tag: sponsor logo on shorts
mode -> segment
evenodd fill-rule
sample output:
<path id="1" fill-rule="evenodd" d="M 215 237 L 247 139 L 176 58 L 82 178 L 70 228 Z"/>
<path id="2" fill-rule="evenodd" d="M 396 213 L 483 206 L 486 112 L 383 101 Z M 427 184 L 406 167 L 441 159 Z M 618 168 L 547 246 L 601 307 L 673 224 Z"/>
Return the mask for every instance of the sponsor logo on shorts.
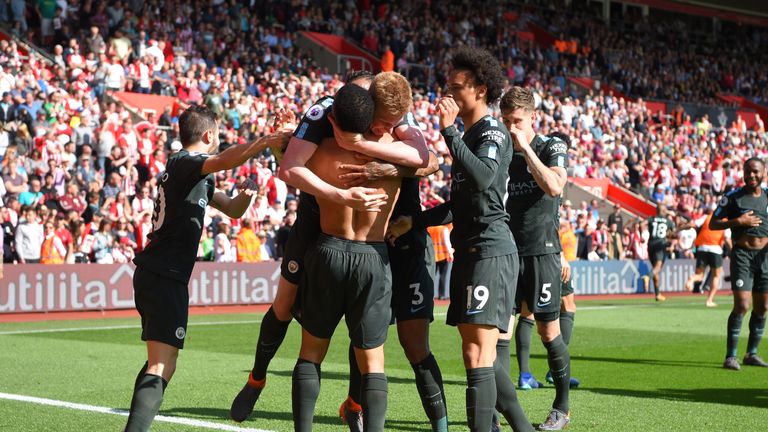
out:
<path id="1" fill-rule="evenodd" d="M 537 307 L 542 308 L 549 306 L 551 303 L 551 301 L 543 303 L 540 302 L 537 302 Z"/>
<path id="2" fill-rule="evenodd" d="M 182 327 L 178 327 L 175 332 L 175 335 L 177 339 L 182 340 L 185 338 L 186 333 L 184 328 Z"/>
<path id="3" fill-rule="evenodd" d="M 294 260 L 291 260 L 288 264 L 288 271 L 293 274 L 299 271 L 299 264 Z"/>
<path id="4" fill-rule="evenodd" d="M 481 309 L 477 310 L 477 309 L 475 310 L 469 310 L 465 313 L 468 315 L 473 315 L 478 314 L 484 311 Z"/>
<path id="5" fill-rule="evenodd" d="M 207 204 L 207 201 L 205 199 L 201 198 L 200 200 L 199 198 L 198 204 L 201 208 L 205 208 Z"/>
<path id="6" fill-rule="evenodd" d="M 741 279 L 738 279 L 735 283 L 737 287 L 741 288 L 742 286 L 743 288 L 744 283 L 745 282 Z"/>
<path id="7" fill-rule="evenodd" d="M 728 204 L 728 198 L 725 196 L 723 196 L 719 202 L 719 206 L 724 207 Z"/>
<path id="8" fill-rule="evenodd" d="M 416 313 L 420 311 L 426 307 L 427 306 L 423 305 L 419 307 L 411 307 L 410 312 L 411 313 Z"/>

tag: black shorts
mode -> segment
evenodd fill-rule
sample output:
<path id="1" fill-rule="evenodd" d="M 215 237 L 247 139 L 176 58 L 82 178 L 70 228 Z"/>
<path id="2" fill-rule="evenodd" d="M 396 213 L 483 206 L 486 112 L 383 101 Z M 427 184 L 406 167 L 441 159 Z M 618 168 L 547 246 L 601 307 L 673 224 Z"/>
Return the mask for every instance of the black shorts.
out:
<path id="1" fill-rule="evenodd" d="M 459 257 L 455 259 L 451 275 L 450 288 L 450 303 L 447 315 L 447 325 L 465 324 L 485 325 L 496 326 L 502 333 L 507 333 L 510 318 L 514 311 L 514 302 L 519 266 L 517 253 L 507 255 L 482 259 Z"/>
<path id="2" fill-rule="evenodd" d="M 189 293 L 187 285 L 175 279 L 167 278 L 137 266 L 133 276 L 134 295 L 136 308 L 141 316 L 142 333 L 140 338 L 144 341 L 159 341 L 175 347 L 179 349 L 183 348 L 188 320 Z"/>
<path id="3" fill-rule="evenodd" d="M 697 251 L 695 254 L 696 262 L 695 267 L 698 269 L 703 269 L 709 267 L 713 269 L 717 269 L 723 267 L 723 258 L 722 254 L 710 252 L 702 251 Z"/>
<path id="4" fill-rule="evenodd" d="M 664 263 L 666 259 L 667 245 L 661 244 L 653 244 L 653 245 L 649 243 L 648 250 L 649 259 L 652 266 L 659 262 Z"/>
<path id="5" fill-rule="evenodd" d="M 434 284 L 435 274 L 434 247 L 429 234 L 424 230 L 414 230 L 399 238 L 394 247 L 389 246 L 389 255 L 391 263 L 392 279 L 392 300 L 393 318 L 392 322 L 419 319 L 433 320 L 434 300 Z"/>
<path id="6" fill-rule="evenodd" d="M 391 276 L 386 243 L 369 243 L 352 241 L 321 234 L 315 246 L 308 251 L 305 261 L 306 268 L 299 285 L 298 301 L 294 308 L 294 316 L 304 329 L 314 336 L 323 339 L 330 339 L 341 318 L 345 319 L 353 346 L 363 349 L 371 349 L 383 345 L 386 340 L 391 314 Z"/>
<path id="7" fill-rule="evenodd" d="M 545 322 L 557 320 L 559 316 L 562 293 L 562 270 L 559 253 L 520 257 L 520 274 L 518 279 L 516 303 L 518 311 L 523 302 L 527 303 L 528 310 L 534 314 L 536 320 Z"/>
<path id="8" fill-rule="evenodd" d="M 300 195 L 296 221 L 290 231 L 288 239 L 285 246 L 284 254 L 281 264 L 281 274 L 285 279 L 294 284 L 299 284 L 302 275 L 305 256 L 310 247 L 317 239 L 321 231 L 320 226 L 319 206 L 314 196 L 303 192 Z"/>
<path id="9" fill-rule="evenodd" d="M 573 279 L 569 278 L 566 282 L 562 283 L 561 284 L 561 298 L 569 295 L 574 293 L 573 283 Z"/>
<path id="10" fill-rule="evenodd" d="M 732 290 L 757 293 L 768 293 L 768 249 L 756 250 L 750 250 L 736 247 L 732 249 L 730 256 L 730 274 Z"/>

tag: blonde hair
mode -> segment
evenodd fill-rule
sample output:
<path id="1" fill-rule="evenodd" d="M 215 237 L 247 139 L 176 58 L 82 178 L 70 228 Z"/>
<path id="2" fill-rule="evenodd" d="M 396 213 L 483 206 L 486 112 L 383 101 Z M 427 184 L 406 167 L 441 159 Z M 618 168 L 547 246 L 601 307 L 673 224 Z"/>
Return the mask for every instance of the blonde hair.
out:
<path id="1" fill-rule="evenodd" d="M 531 112 L 535 109 L 535 102 L 533 92 L 532 90 L 518 86 L 514 86 L 503 95 L 500 102 L 500 110 L 503 112 L 511 112 L 520 109 Z"/>
<path id="2" fill-rule="evenodd" d="M 371 83 L 369 91 L 375 103 L 376 110 L 385 112 L 393 116 L 401 117 L 411 110 L 413 100 L 410 85 L 405 77 L 395 72 L 383 72 L 376 75 Z"/>

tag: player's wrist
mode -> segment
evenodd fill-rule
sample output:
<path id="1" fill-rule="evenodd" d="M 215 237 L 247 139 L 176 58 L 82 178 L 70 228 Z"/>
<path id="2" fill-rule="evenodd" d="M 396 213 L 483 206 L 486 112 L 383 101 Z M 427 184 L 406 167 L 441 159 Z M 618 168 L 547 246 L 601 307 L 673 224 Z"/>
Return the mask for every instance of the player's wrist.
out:
<path id="1" fill-rule="evenodd" d="M 450 124 L 446 126 L 443 127 L 442 123 L 440 132 L 444 137 L 448 136 L 452 136 L 458 133 L 458 131 L 455 125 L 454 124 Z"/>

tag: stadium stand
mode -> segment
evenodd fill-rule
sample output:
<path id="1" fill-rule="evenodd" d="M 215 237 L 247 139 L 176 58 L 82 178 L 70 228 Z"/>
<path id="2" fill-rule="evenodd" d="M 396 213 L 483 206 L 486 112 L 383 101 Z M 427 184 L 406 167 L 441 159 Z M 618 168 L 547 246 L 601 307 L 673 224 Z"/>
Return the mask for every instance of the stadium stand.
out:
<path id="1" fill-rule="evenodd" d="M 53 10 L 0 10 L 6 33 L 0 44 L 0 153 L 3 180 L 0 191 L 4 262 L 33 262 L 51 257 L 51 236 L 56 236 L 66 251 L 54 259 L 69 262 L 126 262 L 146 244 L 158 176 L 168 155 L 180 148 L 175 107 L 145 117 L 116 98 L 118 91 L 175 97 L 179 105 L 204 103 L 220 115 L 222 147 L 241 144 L 269 132 L 269 121 L 276 108 L 288 108 L 300 114 L 321 96 L 333 93 L 343 83 L 340 75 L 316 64 L 311 53 L 297 47 L 299 31 L 318 31 L 347 37 L 378 57 L 393 54 L 395 69 L 409 76 L 415 91 L 414 113 L 431 148 L 439 155 L 442 170 L 422 182 L 422 202 L 429 207 L 448 199 L 451 159 L 439 133 L 433 103 L 441 94 L 452 47 L 462 44 L 491 48 L 505 67 L 510 84 L 532 86 L 541 96 L 540 133 L 562 132 L 571 137 L 569 175 L 574 178 L 606 179 L 656 203 L 664 203 L 681 218 L 697 218 L 720 194 L 740 184 L 741 160 L 767 156 L 765 126 L 759 114 L 736 111 L 722 94 L 733 94 L 759 104 L 768 101 L 764 57 L 755 52 L 768 40 L 768 31 L 746 26 L 721 37 L 701 34 L 693 22 L 670 17 L 651 21 L 630 14 L 605 25 L 594 11 L 527 6 L 488 1 L 480 5 L 450 2 L 418 9 L 377 1 L 327 2 L 322 6 L 303 6 L 302 2 L 262 1 L 249 8 L 250 1 L 196 1 L 57 2 Z M 261 259 L 279 259 L 279 233 L 296 207 L 296 193 L 275 177 L 275 157 L 266 154 L 239 169 L 218 175 L 218 186 L 234 193 L 236 183 L 252 177 L 262 188 L 247 216 L 258 235 Z M 574 231 L 580 259 L 608 259 L 611 228 L 599 215 L 598 202 L 565 203 L 562 213 L 563 232 Z M 619 228 L 624 257 L 642 259 L 648 228 L 633 219 Z M 211 259 L 223 216 L 209 207 L 199 258 Z M 583 89 L 570 83 L 570 77 L 586 77 L 609 87 Z M 679 103 L 707 106 L 702 116 L 690 117 Z M 538 44 L 531 26 L 550 32 L 552 44 Z M 675 55 L 666 48 L 672 43 L 689 47 L 683 55 Z M 233 221 L 228 240 L 235 245 L 240 222 Z M 644 99 L 660 100 L 665 110 L 651 109 Z M 678 242 L 676 256 L 689 256 L 683 242 Z M 709 116 L 729 108 L 725 120 Z M 20 244 L 20 231 L 33 233 Z"/>

